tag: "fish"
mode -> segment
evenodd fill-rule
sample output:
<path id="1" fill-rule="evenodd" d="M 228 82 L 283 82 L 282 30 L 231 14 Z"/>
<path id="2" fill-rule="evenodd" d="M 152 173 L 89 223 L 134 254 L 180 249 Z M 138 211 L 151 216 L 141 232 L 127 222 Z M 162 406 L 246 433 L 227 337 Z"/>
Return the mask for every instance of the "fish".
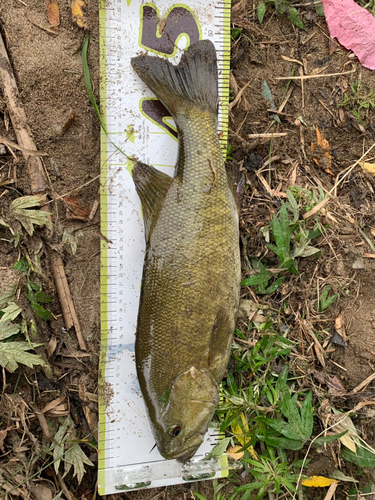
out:
<path id="1" fill-rule="evenodd" d="M 135 161 L 132 175 L 143 209 L 146 246 L 136 332 L 135 353 L 137 374 L 153 434 L 160 454 L 167 460 L 174 459 L 184 463 L 193 457 L 202 443 L 219 402 L 219 388 L 229 360 L 239 301 L 241 269 L 240 260 L 238 203 L 233 185 L 233 176 L 228 176 L 218 136 L 218 74 L 216 49 L 210 40 L 201 40 L 191 45 L 183 54 L 178 65 L 156 56 L 142 55 L 132 58 L 131 63 L 136 73 L 174 117 L 178 133 L 179 151 L 173 178 L 139 161 Z"/>

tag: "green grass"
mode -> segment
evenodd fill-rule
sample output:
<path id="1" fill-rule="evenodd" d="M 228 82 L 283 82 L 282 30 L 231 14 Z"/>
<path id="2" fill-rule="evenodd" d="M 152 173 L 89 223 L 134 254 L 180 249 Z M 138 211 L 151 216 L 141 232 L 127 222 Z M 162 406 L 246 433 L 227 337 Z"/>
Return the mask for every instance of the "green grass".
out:
<path id="1" fill-rule="evenodd" d="M 110 139 L 106 128 L 105 121 L 101 114 L 94 95 L 92 87 L 89 68 L 87 59 L 87 55 L 90 37 L 87 35 L 83 44 L 81 53 L 82 59 L 84 78 L 89 98 L 99 122 L 108 140 L 115 148 L 117 150 L 125 156 L 129 160 L 133 160 L 125 152 L 114 143 Z"/>
<path id="2" fill-rule="evenodd" d="M 318 196 L 309 192 L 295 189 L 294 191 L 287 190 L 288 202 L 282 202 L 279 214 L 274 214 L 272 220 L 260 230 L 267 241 L 266 247 L 278 257 L 279 262 L 276 269 L 268 265 L 266 259 L 261 260 L 256 258 L 252 259 L 251 264 L 252 270 L 248 269 L 250 275 L 242 280 L 242 286 L 252 286 L 257 294 L 273 294 L 285 280 L 285 275 L 292 274 L 299 275 L 298 266 L 300 258 L 307 257 L 314 255 L 318 256 L 320 249 L 312 244 L 312 241 L 323 233 L 325 229 L 319 221 L 318 216 L 311 228 L 303 218 L 303 213 L 311 209 L 326 196 L 321 191 Z"/>
<path id="3" fill-rule="evenodd" d="M 300 479 L 305 477 L 311 446 L 323 447 L 346 436 L 357 444 L 357 454 L 352 452 L 341 443 L 341 458 L 364 468 L 375 466 L 375 452 L 360 437 L 350 419 L 333 408 L 331 410 L 337 417 L 329 432 L 322 431 L 318 409 L 324 398 L 324 394 L 315 391 L 313 379 L 307 374 L 300 377 L 295 376 L 294 362 L 301 353 L 295 334 L 290 338 L 293 327 L 287 327 L 288 303 L 281 297 L 278 310 L 248 300 L 258 307 L 257 313 L 251 321 L 241 320 L 235 332 L 231 358 L 226 377 L 222 384 L 222 401 L 217 410 L 216 417 L 220 432 L 224 432 L 225 438 L 216 449 L 218 455 L 230 446 L 236 446 L 237 453 L 243 452 L 241 464 L 247 473 L 244 485 L 243 476 L 232 470 L 226 483 L 221 481 L 222 489 L 218 491 L 216 482 L 214 500 L 241 500 L 271 498 L 305 498 L 305 487 L 299 484 Z M 323 234 L 327 228 L 321 222 L 319 212 L 313 218 L 305 220 L 302 216 L 323 200 L 326 196 L 321 189 L 313 190 L 298 187 L 294 187 L 287 191 L 287 200 L 281 203 L 279 211 L 273 215 L 272 220 L 260 230 L 265 239 L 264 246 L 278 263 L 271 268 L 266 258 L 250 258 L 251 270 L 241 284 L 250 287 L 258 295 L 275 293 L 285 280 L 294 279 L 293 283 L 299 283 L 299 261 L 308 256 L 320 257 L 321 249 L 317 237 Z M 310 291 L 316 297 L 314 314 L 319 318 L 319 313 L 326 311 L 338 298 L 338 294 L 333 294 L 330 285 L 326 284 L 321 289 Z M 317 338 L 327 339 L 327 335 L 314 325 L 314 332 Z M 230 495 L 225 497 L 223 488 L 230 485 Z M 195 493 L 195 499 L 205 500 L 201 494 Z M 305 313 L 301 306 L 301 318 Z"/>
<path id="4" fill-rule="evenodd" d="M 306 29 L 301 19 L 300 13 L 297 9 L 292 6 L 292 2 L 288 0 L 259 0 L 256 11 L 258 20 L 261 25 L 268 8 L 271 7 L 275 9 L 278 14 L 285 15 L 287 16 L 289 21 L 302 30 Z"/>
<path id="5" fill-rule="evenodd" d="M 364 126 L 364 120 L 368 117 L 370 110 L 375 109 L 375 90 L 372 88 L 366 88 L 362 83 L 362 78 L 361 73 L 358 78 L 350 85 L 350 90 L 344 94 L 344 98 L 342 102 L 338 104 L 341 107 L 347 107 L 352 110 L 352 115 Z"/>

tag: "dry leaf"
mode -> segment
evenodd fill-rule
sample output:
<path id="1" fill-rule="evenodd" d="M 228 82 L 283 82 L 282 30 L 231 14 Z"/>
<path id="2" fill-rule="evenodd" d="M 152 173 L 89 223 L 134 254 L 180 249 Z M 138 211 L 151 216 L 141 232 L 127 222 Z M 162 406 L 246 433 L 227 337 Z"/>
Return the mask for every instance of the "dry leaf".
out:
<path id="1" fill-rule="evenodd" d="M 9 427 L 5 429 L 0 431 L 0 449 L 1 453 L 5 454 L 4 443 L 4 441 L 7 435 L 7 432 L 13 428 L 11 427 Z"/>
<path id="2" fill-rule="evenodd" d="M 83 405 L 82 408 L 89 427 L 95 439 L 98 439 L 98 418 L 97 413 L 91 410 L 88 405 Z M 86 388 L 83 384 L 79 384 L 79 395 L 80 399 L 84 402 L 89 402 L 89 398 L 87 397 L 89 393 L 86 392 Z"/>
<path id="3" fill-rule="evenodd" d="M 83 11 L 83 10 L 86 6 L 86 4 L 84 0 L 72 0 L 71 7 L 71 8 L 73 19 L 80 28 L 87 28 L 87 23 L 85 15 Z"/>
<path id="4" fill-rule="evenodd" d="M 249 439 L 246 439 L 245 433 L 250 430 L 249 429 L 248 424 L 245 416 L 242 412 L 241 416 L 242 426 L 234 424 L 231 425 L 232 432 L 233 432 L 237 440 L 241 443 L 242 447 L 246 445 L 249 441 Z M 259 461 L 259 458 L 252 445 L 250 445 L 247 449 L 253 459 Z M 241 447 L 238 448 L 234 447 L 234 449 L 240 449 Z"/>
<path id="5" fill-rule="evenodd" d="M 230 447 L 228 448 L 226 452 L 227 455 L 231 458 L 235 460 L 240 460 L 242 459 L 244 455 L 244 451 L 238 451 L 242 449 L 242 445 L 234 445 L 236 446 Z"/>
<path id="6" fill-rule="evenodd" d="M 73 195 L 68 197 L 64 197 L 63 200 L 67 208 L 67 212 L 66 215 L 68 219 L 72 219 L 81 220 L 85 222 L 89 220 L 89 214 L 90 212 L 88 206 L 83 206 L 78 196 L 77 195 Z"/>
<path id="7" fill-rule="evenodd" d="M 334 483 L 337 483 L 338 481 L 334 479 L 327 478 L 323 476 L 312 476 L 307 479 L 303 479 L 301 482 L 303 486 L 312 487 L 325 487 L 329 486 Z"/>
<path id="8" fill-rule="evenodd" d="M 49 359 L 54 353 L 57 347 L 58 342 L 56 337 L 51 337 L 47 345 L 47 355 Z"/>
<path id="9" fill-rule="evenodd" d="M 31 487 L 31 493 L 35 500 L 52 500 L 54 495 L 52 493 L 51 489 L 41 484 Z"/>
<path id="10" fill-rule="evenodd" d="M 347 434 L 344 435 L 339 438 L 339 439 L 344 446 L 345 446 L 354 453 L 357 453 L 356 446 L 356 445 L 349 435 Z M 339 429 L 341 426 L 337 426 L 338 431 Z"/>
<path id="11" fill-rule="evenodd" d="M 340 442 L 354 453 L 357 453 L 356 446 L 359 442 L 357 431 L 350 417 L 346 415 L 343 419 L 343 414 L 332 408 L 333 412 L 335 413 L 335 417 L 340 423 L 335 427 L 339 433 L 348 430 L 348 433 L 344 435 L 339 438 Z"/>
<path id="12" fill-rule="evenodd" d="M 335 375 L 332 379 L 327 382 L 327 383 L 329 387 L 329 393 L 334 394 L 344 395 L 348 393 L 339 380 Z"/>
<path id="13" fill-rule="evenodd" d="M 60 16 L 59 7 L 56 1 L 52 0 L 53 1 L 50 1 L 47 7 L 47 14 L 48 20 L 51 26 L 55 27 L 59 26 L 60 22 Z"/>
<path id="14" fill-rule="evenodd" d="M 315 335 L 314 332 L 310 331 L 309 332 L 309 333 L 312 337 L 314 341 L 314 342 L 313 346 L 318 359 L 323 367 L 325 367 L 325 361 L 324 356 L 325 352 L 319 341 Z"/>
<path id="15" fill-rule="evenodd" d="M 334 175 L 331 170 L 332 162 L 332 156 L 330 152 L 330 146 L 328 140 L 324 139 L 317 125 L 316 127 L 317 145 L 311 142 L 311 149 L 312 153 L 319 153 L 315 156 L 317 157 L 313 156 L 314 161 L 319 167 L 324 168 L 327 173 Z"/>
<path id="16" fill-rule="evenodd" d="M 343 310 L 335 320 L 335 329 L 336 331 L 346 343 L 347 339 L 345 328 L 344 312 Z"/>
<path id="17" fill-rule="evenodd" d="M 62 395 L 60 396 L 46 405 L 42 410 L 42 412 L 43 414 L 57 407 L 66 399 L 66 395 Z"/>
<path id="18" fill-rule="evenodd" d="M 359 164 L 363 169 L 364 170 L 371 174 L 375 175 L 375 164 L 366 162 L 359 162 Z"/>

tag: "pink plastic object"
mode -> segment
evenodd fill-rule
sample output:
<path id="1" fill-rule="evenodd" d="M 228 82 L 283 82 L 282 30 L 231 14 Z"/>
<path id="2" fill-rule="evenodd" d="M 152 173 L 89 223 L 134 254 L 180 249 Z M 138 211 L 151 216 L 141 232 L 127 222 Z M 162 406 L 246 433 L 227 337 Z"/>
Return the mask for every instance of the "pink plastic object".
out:
<path id="1" fill-rule="evenodd" d="M 372 70 L 375 70 L 375 17 L 352 0 L 322 0 L 328 26 L 332 38 L 337 38 L 338 42 L 346 48 L 353 51 L 360 61 L 363 66 Z"/>

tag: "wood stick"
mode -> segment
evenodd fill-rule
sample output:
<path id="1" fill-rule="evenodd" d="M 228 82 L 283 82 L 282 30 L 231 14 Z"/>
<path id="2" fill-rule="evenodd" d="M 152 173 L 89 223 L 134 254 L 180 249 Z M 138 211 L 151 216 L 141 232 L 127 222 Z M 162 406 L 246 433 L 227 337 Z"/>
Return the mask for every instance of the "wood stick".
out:
<path id="1" fill-rule="evenodd" d="M 42 196 L 47 193 L 48 183 L 40 156 L 36 155 L 37 148 L 32 136 L 31 130 L 27 122 L 26 115 L 20 97 L 17 85 L 8 56 L 1 34 L 0 35 L 0 81 L 2 85 L 7 105 L 7 107 L 18 142 L 27 165 L 30 181 L 31 191 L 33 195 Z M 50 247 L 48 253 L 63 314 L 65 323 L 68 330 L 74 325 L 80 349 L 87 350 L 86 345 L 71 296 L 61 256 Z M 41 208 L 46 211 L 50 211 L 48 204 Z"/>

